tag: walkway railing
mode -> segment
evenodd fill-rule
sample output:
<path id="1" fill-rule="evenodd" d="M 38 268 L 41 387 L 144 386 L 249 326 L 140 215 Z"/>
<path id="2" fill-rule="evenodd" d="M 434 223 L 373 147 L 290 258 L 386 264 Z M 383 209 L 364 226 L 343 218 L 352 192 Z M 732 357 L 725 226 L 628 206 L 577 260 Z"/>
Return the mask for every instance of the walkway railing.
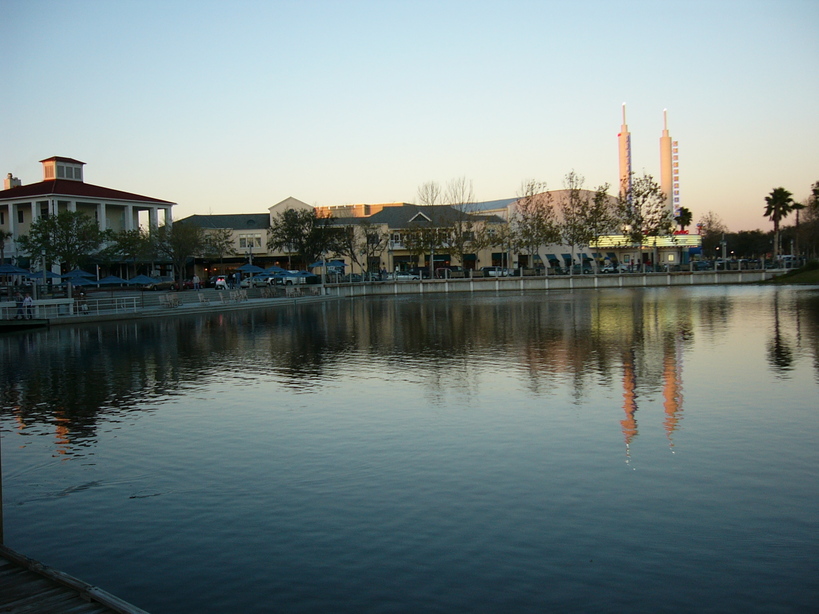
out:
<path id="1" fill-rule="evenodd" d="M 131 296 L 129 297 L 117 297 L 75 300 L 71 299 L 49 299 L 35 302 L 31 308 L 19 307 L 16 302 L 7 301 L 0 303 L 0 319 L 13 319 L 21 317 L 28 319 L 54 319 L 62 317 L 90 314 L 99 315 L 113 314 L 113 315 L 131 312 L 137 312 L 140 302 L 138 297 Z"/>

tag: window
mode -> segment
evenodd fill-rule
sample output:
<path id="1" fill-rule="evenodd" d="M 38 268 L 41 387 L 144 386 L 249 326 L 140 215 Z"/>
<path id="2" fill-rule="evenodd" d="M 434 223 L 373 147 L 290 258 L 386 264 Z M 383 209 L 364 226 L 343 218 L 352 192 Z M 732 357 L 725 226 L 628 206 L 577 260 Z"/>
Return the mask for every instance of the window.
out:
<path id="1" fill-rule="evenodd" d="M 18 223 L 22 224 L 23 222 L 24 224 L 24 212 L 22 209 L 18 209 Z"/>
<path id="2" fill-rule="evenodd" d="M 241 235 L 239 238 L 239 248 L 242 249 L 262 247 L 261 236 L 260 234 L 255 234 L 251 235 Z"/>
<path id="3" fill-rule="evenodd" d="M 4 219 L 5 213 L 1 211 L 0 212 L 0 225 L 4 225 L 5 223 L 5 217 Z"/>
<path id="4" fill-rule="evenodd" d="M 61 166 L 57 166 L 57 174 L 58 178 L 65 178 L 65 167 Z"/>

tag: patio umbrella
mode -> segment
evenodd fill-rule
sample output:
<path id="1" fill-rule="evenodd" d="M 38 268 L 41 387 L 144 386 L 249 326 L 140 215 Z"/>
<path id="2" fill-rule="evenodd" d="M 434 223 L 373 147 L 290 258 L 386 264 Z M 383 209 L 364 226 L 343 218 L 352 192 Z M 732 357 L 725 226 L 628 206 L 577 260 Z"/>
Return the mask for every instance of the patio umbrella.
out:
<path id="1" fill-rule="evenodd" d="M 152 278 L 146 275 L 142 274 L 131 278 L 131 279 L 127 281 L 131 284 L 141 285 L 145 285 L 152 284 L 156 282 L 156 278 Z"/>
<path id="2" fill-rule="evenodd" d="M 94 283 L 101 285 L 110 285 L 129 284 L 129 281 L 117 276 L 110 275 L 100 280 Z"/>
<path id="3" fill-rule="evenodd" d="M 87 272 L 80 269 L 75 269 L 61 276 L 66 279 L 69 279 L 92 278 L 96 275 Z"/>
<path id="4" fill-rule="evenodd" d="M 2 264 L 0 267 L 0 274 L 7 275 L 30 275 L 30 270 L 20 268 L 10 264 Z"/>
<path id="5" fill-rule="evenodd" d="M 286 272 L 286 270 L 278 266 L 274 265 L 271 266 L 264 270 L 265 273 L 272 274 L 281 273 Z"/>
<path id="6" fill-rule="evenodd" d="M 247 273 L 262 273 L 266 271 L 259 266 L 253 265 L 248 263 L 243 265 L 236 270 Z"/>
<path id="7" fill-rule="evenodd" d="M 43 279 L 44 275 L 43 271 L 39 271 L 27 276 L 31 279 Z M 61 278 L 61 276 L 50 271 L 45 271 L 45 277 L 49 279 L 57 279 Z"/>

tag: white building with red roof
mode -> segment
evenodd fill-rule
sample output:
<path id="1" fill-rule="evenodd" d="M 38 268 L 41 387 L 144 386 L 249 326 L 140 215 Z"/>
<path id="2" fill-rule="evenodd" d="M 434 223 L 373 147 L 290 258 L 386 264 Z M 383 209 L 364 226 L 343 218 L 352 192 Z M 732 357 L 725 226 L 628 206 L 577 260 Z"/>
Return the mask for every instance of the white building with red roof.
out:
<path id="1" fill-rule="evenodd" d="M 18 256 L 14 239 L 28 233 L 33 223 L 40 218 L 66 211 L 82 212 L 95 219 L 102 230 L 134 230 L 147 223 L 152 227 L 172 223 L 172 212 L 173 202 L 86 183 L 83 178 L 85 163 L 72 158 L 56 156 L 39 161 L 43 164 L 43 181 L 25 186 L 9 172 L 0 194 L 0 230 L 10 233 L 5 250 L 6 257 Z"/>

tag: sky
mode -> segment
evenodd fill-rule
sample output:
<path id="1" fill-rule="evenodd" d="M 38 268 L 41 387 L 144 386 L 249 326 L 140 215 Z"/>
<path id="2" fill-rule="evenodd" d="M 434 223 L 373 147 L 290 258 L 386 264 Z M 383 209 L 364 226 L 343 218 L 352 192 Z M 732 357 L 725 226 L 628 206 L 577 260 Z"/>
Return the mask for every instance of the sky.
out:
<path id="1" fill-rule="evenodd" d="M 781 185 L 803 201 L 819 175 L 819 3 L 815 0 L 601 1 L 359 0 L 196 0 L 0 0 L 0 51 L 5 73 L 0 101 L 0 174 L 11 173 L 25 184 L 42 181 L 41 159 L 57 155 L 85 161 L 85 182 L 175 202 L 175 220 L 194 214 L 259 213 L 290 196 L 312 205 L 415 201 L 420 184 L 467 178 L 478 201 L 515 197 L 525 180 L 545 181 L 550 189 L 560 189 L 569 170 L 582 174 L 589 189 L 618 182 L 618 143 L 622 104 L 626 103 L 635 172 L 652 174 L 659 183 L 659 142 L 666 108 L 670 135 L 679 143 L 681 204 L 692 211 L 695 222 L 710 210 L 734 230 L 772 228 L 763 215 L 766 195 Z"/>

